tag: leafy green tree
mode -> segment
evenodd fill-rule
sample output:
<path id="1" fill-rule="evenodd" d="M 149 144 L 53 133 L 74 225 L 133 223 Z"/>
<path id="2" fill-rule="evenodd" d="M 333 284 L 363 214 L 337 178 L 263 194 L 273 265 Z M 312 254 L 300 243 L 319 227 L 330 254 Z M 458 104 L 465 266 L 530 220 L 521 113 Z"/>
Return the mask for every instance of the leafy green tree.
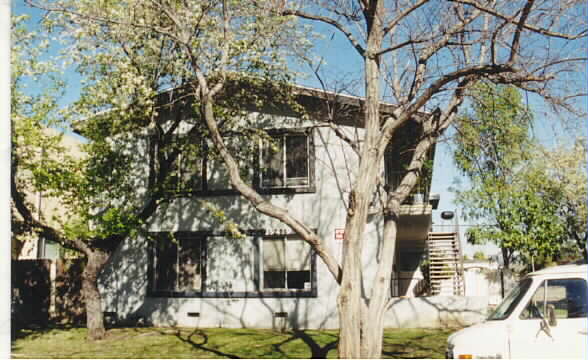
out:
<path id="1" fill-rule="evenodd" d="M 40 61 L 46 53 L 49 43 L 48 39 L 28 29 L 25 25 L 27 16 L 17 16 L 12 18 L 11 29 L 11 125 L 12 129 L 11 144 L 11 212 L 13 253 L 18 254 L 25 241 L 33 236 L 43 236 L 52 239 L 56 233 L 52 227 L 47 225 L 52 219 L 43 218 L 32 195 L 41 192 L 45 196 L 57 195 L 51 189 L 51 183 L 58 183 L 62 174 L 69 173 L 75 166 L 75 160 L 63 149 L 61 132 L 51 129 L 63 125 L 66 119 L 59 110 L 58 101 L 63 89 L 56 66 L 49 60 Z M 31 89 L 33 83 L 44 84 L 35 91 Z"/>
<path id="2" fill-rule="evenodd" d="M 587 221 L 586 199 L 588 195 L 587 163 L 586 158 L 587 150 L 585 137 L 578 137 L 572 145 L 561 145 L 553 149 L 538 147 L 538 156 L 532 158 L 529 172 L 529 176 L 539 178 L 544 185 L 542 195 L 546 201 L 557 205 L 552 216 L 554 221 L 560 222 L 564 233 L 559 237 L 563 240 L 551 257 L 553 261 L 562 262 L 573 260 L 583 256 L 586 260 L 588 256 L 586 251 Z"/>
<path id="3" fill-rule="evenodd" d="M 465 215 L 472 220 L 480 220 L 487 224 L 468 229 L 468 240 L 473 243 L 493 242 L 501 248 L 505 265 L 509 266 L 515 256 L 528 264 L 539 257 L 543 259 L 557 258 L 571 238 L 581 247 L 584 230 L 575 228 L 573 224 L 583 224 L 576 215 L 583 210 L 571 204 L 578 204 L 562 193 L 582 195 L 580 161 L 568 162 L 568 169 L 571 177 L 578 177 L 572 186 L 569 179 L 563 179 L 567 171 L 558 168 L 556 157 L 572 157 L 564 151 L 551 152 L 534 143 L 530 136 L 531 119 L 526 110 L 516 89 L 509 87 L 497 87 L 481 83 L 472 93 L 472 113 L 462 117 L 457 124 L 455 162 L 467 177 L 471 185 L 468 189 L 457 192 L 457 201 L 465 210 Z"/>
<path id="4" fill-rule="evenodd" d="M 168 205 L 177 195 L 169 191 L 170 184 L 177 180 L 175 172 L 181 157 L 198 157 L 205 148 L 206 124 L 200 120 L 204 113 L 218 120 L 217 131 L 251 137 L 264 137 L 244 124 L 237 123 L 247 106 L 265 104 L 270 96 L 272 102 L 289 103 L 289 87 L 282 83 L 284 64 L 279 55 L 286 47 L 302 49 L 307 37 L 286 30 L 291 19 L 266 17 L 249 3 L 230 1 L 216 4 L 195 2 L 171 4 L 155 2 L 134 4 L 129 14 L 129 1 L 113 1 L 105 5 L 92 1 L 61 1 L 44 4 L 51 15 L 44 18 L 44 25 L 51 31 L 56 31 L 67 44 L 66 54 L 76 65 L 84 80 L 79 100 L 67 112 L 77 115 L 72 120 L 72 127 L 90 141 L 82 147 L 86 155 L 84 160 L 68 162 L 56 161 L 54 170 L 42 169 L 34 160 L 30 166 L 42 181 L 43 191 L 57 197 L 76 214 L 58 228 L 39 222 L 32 224 L 49 239 L 83 254 L 87 260 L 82 277 L 82 288 L 86 309 L 88 333 L 91 339 L 103 339 L 105 332 L 101 296 L 98 286 L 99 274 L 122 240 L 147 230 L 145 224 L 157 210 Z M 31 208 L 16 190 L 13 198 L 22 217 L 33 219 Z M 189 127 L 182 141 L 174 134 L 180 125 Z M 233 73 L 253 75 L 244 81 L 239 77 L 226 84 Z M 240 143 L 225 148 L 248 151 Z M 20 169 L 22 162 L 13 161 L 13 167 Z M 137 177 L 137 171 L 143 171 L 149 176 Z M 237 228 L 228 224 L 229 230 L 238 234 Z M 223 217 L 222 213 L 212 210 L 214 216 Z M 252 100 L 252 87 L 258 94 Z M 218 96 L 226 91 L 232 96 Z"/>

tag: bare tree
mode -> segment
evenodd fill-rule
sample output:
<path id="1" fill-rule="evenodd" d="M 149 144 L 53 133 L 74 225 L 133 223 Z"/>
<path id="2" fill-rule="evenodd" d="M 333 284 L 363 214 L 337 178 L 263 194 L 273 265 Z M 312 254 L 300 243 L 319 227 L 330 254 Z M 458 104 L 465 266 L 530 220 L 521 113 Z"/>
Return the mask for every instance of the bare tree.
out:
<path id="1" fill-rule="evenodd" d="M 467 89 L 483 78 L 497 84 L 510 84 L 539 95 L 554 106 L 575 112 L 574 98 L 586 95 L 584 80 L 574 81 L 586 62 L 583 45 L 586 35 L 586 5 L 580 1 L 481 1 L 471 0 L 431 1 L 425 0 L 403 1 L 361 0 L 357 1 L 337 1 L 275 2 L 274 12 L 284 15 L 292 15 L 329 25 L 347 38 L 351 46 L 364 61 L 365 108 L 363 117 L 366 134 L 361 146 L 357 180 L 350 194 L 344 244 L 341 286 L 338 301 L 341 328 L 339 354 L 343 357 L 379 358 L 382 348 L 383 316 L 390 302 L 388 296 L 400 205 L 415 185 L 422 170 L 426 153 L 455 118 L 457 112 L 464 102 Z M 363 245 L 362 236 L 366 221 L 368 206 L 378 178 L 378 165 L 382 162 L 385 150 L 397 129 L 410 119 L 415 119 L 423 126 L 424 134 L 420 139 L 414 139 L 414 153 L 406 175 L 398 187 L 389 189 L 384 210 L 385 221 L 382 254 L 391 254 L 380 259 L 375 279 L 363 279 L 360 261 Z M 380 105 L 384 88 L 391 94 L 396 108 L 392 115 L 382 118 Z M 369 295 L 362 292 L 362 280 L 371 285 Z"/>

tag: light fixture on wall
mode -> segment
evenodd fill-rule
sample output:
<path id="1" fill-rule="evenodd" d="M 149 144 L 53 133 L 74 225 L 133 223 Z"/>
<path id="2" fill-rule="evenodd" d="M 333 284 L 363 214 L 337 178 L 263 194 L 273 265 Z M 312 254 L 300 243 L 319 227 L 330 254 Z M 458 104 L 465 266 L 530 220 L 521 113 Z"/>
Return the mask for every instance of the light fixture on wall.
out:
<path id="1" fill-rule="evenodd" d="M 455 214 L 454 213 L 453 211 L 443 211 L 441 214 L 441 218 L 444 220 L 449 220 L 453 219 Z"/>

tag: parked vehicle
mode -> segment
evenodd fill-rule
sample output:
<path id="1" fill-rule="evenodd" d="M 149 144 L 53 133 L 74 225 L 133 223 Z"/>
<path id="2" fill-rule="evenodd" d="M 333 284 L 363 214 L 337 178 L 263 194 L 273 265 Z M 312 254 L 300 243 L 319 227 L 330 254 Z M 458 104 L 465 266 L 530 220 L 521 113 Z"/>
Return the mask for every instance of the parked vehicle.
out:
<path id="1" fill-rule="evenodd" d="M 485 322 L 463 329 L 451 335 L 448 339 L 446 357 L 458 359 L 491 358 L 588 358 L 588 306 L 587 302 L 588 294 L 587 280 L 588 274 L 588 264 L 571 264 L 547 268 L 527 275 L 511 291 Z"/>

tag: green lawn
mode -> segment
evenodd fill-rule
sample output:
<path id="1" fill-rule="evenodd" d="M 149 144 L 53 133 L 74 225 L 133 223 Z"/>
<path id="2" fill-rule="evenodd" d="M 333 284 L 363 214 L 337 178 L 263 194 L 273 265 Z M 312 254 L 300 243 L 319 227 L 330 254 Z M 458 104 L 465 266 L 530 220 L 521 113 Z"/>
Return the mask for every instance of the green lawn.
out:
<path id="1" fill-rule="evenodd" d="M 283 333 L 269 330 L 249 329 L 199 329 L 177 328 L 118 328 L 109 330 L 104 340 L 94 342 L 86 341 L 86 330 L 82 328 L 71 329 L 21 330 L 12 341 L 12 358 L 19 358 L 317 358 L 336 358 L 337 331 L 291 331 Z M 454 329 L 435 330 L 431 329 L 387 329 L 385 333 L 383 356 L 387 358 L 444 358 L 445 340 Z"/>

